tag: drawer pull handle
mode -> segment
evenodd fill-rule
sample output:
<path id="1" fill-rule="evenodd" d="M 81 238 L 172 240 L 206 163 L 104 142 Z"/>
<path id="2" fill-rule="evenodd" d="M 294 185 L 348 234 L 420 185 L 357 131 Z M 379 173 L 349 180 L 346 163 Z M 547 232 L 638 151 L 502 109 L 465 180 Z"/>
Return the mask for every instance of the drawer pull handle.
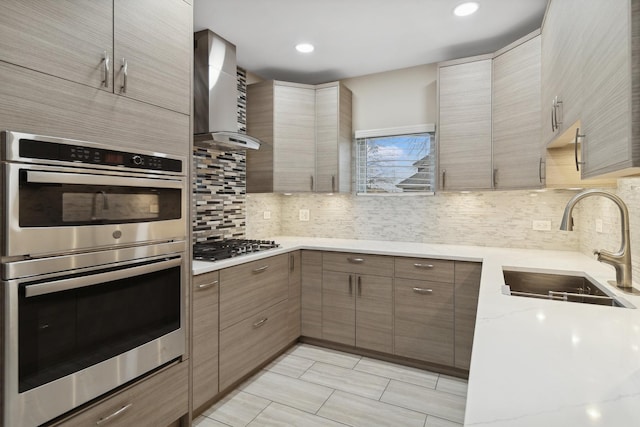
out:
<path id="1" fill-rule="evenodd" d="M 102 425 L 111 421 L 124 413 L 132 407 L 133 405 L 134 404 L 130 403 L 124 406 L 123 406 L 119 409 L 113 413 L 103 418 L 99 419 L 96 423 L 97 426 Z"/>
<path id="2" fill-rule="evenodd" d="M 255 328 L 258 328 L 264 325 L 268 318 L 264 317 L 266 318 L 264 318 L 253 324 L 254 329 Z"/>
<path id="3" fill-rule="evenodd" d="M 358 295 L 361 296 L 362 294 L 362 283 L 361 276 L 358 276 Z"/>
<path id="4" fill-rule="evenodd" d="M 349 294 L 352 294 L 352 277 L 353 276 L 349 275 L 348 286 L 349 284 Z"/>
<path id="5" fill-rule="evenodd" d="M 415 262 L 414 267 L 418 268 L 431 269 L 435 268 L 434 267 L 434 265 L 430 264 L 424 264 L 416 263 Z"/>
<path id="6" fill-rule="evenodd" d="M 415 287 L 414 286 L 413 291 L 420 294 L 432 294 L 433 292 L 433 290 L 424 288 Z"/>
<path id="7" fill-rule="evenodd" d="M 354 258 L 349 257 L 347 260 L 352 263 L 364 263 L 365 260 L 362 258 Z"/>
<path id="8" fill-rule="evenodd" d="M 217 280 L 214 281 L 209 283 L 200 284 L 196 286 L 196 290 L 203 290 L 218 284 L 220 282 Z"/>
<path id="9" fill-rule="evenodd" d="M 260 267 L 253 270 L 252 269 L 253 273 L 260 273 L 265 271 L 270 267 L 267 265 Z"/>

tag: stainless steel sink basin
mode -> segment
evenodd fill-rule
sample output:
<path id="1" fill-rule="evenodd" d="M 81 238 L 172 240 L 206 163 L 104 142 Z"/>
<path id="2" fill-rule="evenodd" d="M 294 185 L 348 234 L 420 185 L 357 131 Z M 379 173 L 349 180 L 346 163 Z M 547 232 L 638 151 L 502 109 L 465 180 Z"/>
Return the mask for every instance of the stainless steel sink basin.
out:
<path id="1" fill-rule="evenodd" d="M 585 277 L 561 274 L 552 274 L 539 272 L 507 270 L 503 268 L 503 273 L 506 285 L 503 290 L 504 294 L 515 296 L 548 299 L 560 301 L 583 303 L 630 308 L 611 293 L 605 290 L 598 284 Z"/>

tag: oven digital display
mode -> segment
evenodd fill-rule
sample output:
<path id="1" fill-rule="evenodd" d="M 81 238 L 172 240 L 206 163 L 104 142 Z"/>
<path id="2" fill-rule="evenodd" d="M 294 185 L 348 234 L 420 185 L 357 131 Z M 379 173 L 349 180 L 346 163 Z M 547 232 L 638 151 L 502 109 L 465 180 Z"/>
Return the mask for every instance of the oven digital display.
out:
<path id="1" fill-rule="evenodd" d="M 124 164 L 124 158 L 122 153 L 109 152 L 105 152 L 104 155 L 104 163 L 111 164 L 119 165 Z"/>

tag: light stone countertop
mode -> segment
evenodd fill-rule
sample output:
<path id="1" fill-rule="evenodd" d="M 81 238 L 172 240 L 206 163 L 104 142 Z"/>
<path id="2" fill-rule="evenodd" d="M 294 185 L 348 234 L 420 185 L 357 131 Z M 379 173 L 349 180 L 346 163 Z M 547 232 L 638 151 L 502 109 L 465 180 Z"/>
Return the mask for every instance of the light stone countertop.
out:
<path id="1" fill-rule="evenodd" d="M 502 268 L 509 267 L 586 275 L 631 304 L 640 307 L 640 297 L 625 294 L 606 282 L 616 278 L 613 268 L 577 252 L 429 244 L 381 241 L 296 237 L 273 237 L 282 247 L 253 254 L 216 262 L 193 261 L 193 274 L 200 274 L 298 249 L 328 250 L 483 262 L 480 291 L 467 398 L 465 426 L 513 427 L 530 426 L 558 427 L 587 426 L 626 427 L 640 425 L 640 309 L 627 309 L 502 295 L 501 288 L 504 283 Z"/>

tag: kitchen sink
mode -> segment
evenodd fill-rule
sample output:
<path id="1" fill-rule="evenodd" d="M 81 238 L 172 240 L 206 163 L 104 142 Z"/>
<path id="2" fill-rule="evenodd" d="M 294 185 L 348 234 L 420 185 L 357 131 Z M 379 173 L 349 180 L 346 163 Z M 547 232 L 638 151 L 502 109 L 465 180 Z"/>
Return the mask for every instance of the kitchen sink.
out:
<path id="1" fill-rule="evenodd" d="M 615 307 L 634 308 L 633 306 L 625 302 L 604 289 L 598 284 L 586 277 L 582 276 L 525 271 L 507 270 L 503 269 L 505 285 L 502 292 L 507 295 L 563 301 L 610 306 Z"/>

